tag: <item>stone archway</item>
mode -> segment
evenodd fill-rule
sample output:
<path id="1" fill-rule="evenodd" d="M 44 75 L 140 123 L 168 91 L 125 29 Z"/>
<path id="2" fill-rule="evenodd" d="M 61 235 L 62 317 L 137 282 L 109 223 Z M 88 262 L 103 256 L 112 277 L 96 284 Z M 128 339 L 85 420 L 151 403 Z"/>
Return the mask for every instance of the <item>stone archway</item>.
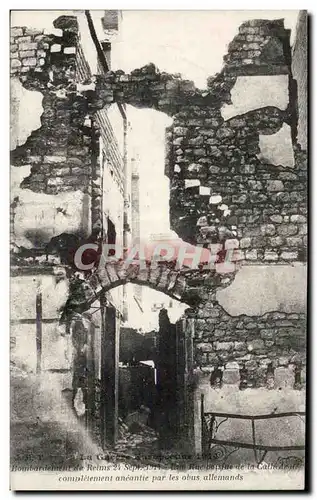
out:
<path id="1" fill-rule="evenodd" d="M 81 313 L 87 310 L 93 302 L 99 299 L 101 295 L 121 285 L 132 283 L 146 286 L 163 293 L 174 299 L 188 304 L 190 308 L 202 307 L 216 290 L 229 286 L 233 281 L 236 273 L 236 269 L 220 273 L 216 265 L 211 269 L 193 269 L 185 268 L 177 269 L 176 261 L 170 262 L 165 260 L 153 263 L 146 261 L 144 265 L 134 264 L 126 265 L 125 261 L 118 261 L 114 263 L 108 263 L 103 267 L 96 268 L 88 277 L 80 276 L 76 273 L 71 276 L 70 283 L 69 297 L 65 305 L 60 322 L 64 322 L 75 313 Z"/>

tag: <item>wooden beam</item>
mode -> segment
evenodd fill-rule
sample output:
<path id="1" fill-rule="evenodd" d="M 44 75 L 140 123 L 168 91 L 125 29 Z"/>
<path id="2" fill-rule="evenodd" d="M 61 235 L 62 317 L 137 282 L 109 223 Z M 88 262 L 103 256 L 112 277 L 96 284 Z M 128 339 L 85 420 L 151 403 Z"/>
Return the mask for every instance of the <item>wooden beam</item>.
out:
<path id="1" fill-rule="evenodd" d="M 37 317 L 35 318 L 28 318 L 14 319 L 10 320 L 10 323 L 13 325 L 26 324 L 37 324 L 38 319 Z M 58 323 L 60 319 L 61 318 L 42 318 L 41 321 L 42 324 L 51 324 Z"/>
<path id="2" fill-rule="evenodd" d="M 119 343 L 120 323 L 115 308 L 111 307 L 106 307 L 104 311 L 104 318 L 101 345 L 101 411 L 102 433 L 102 446 L 106 448 L 106 443 L 114 445 L 117 440 L 118 436 L 118 401 L 119 379 Z"/>

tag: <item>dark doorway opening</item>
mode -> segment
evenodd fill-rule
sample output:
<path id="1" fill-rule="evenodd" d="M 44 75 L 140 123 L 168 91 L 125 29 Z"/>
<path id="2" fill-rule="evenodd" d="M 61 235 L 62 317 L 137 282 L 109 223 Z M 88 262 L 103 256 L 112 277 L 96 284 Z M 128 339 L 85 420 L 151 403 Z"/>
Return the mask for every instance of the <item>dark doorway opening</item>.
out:
<path id="1" fill-rule="evenodd" d="M 110 245 L 115 245 L 116 243 L 116 231 L 114 223 L 113 223 L 109 217 L 107 219 L 107 243 Z M 109 255 L 111 256 L 115 255 L 115 251 L 114 249 L 110 249 L 109 251 Z"/>
<path id="2" fill-rule="evenodd" d="M 105 451 L 111 446 L 121 452 L 141 456 L 160 456 L 167 450 L 177 450 L 180 442 L 185 441 L 190 436 L 188 430 L 191 423 L 188 419 L 192 406 L 187 389 L 188 377 L 193 363 L 191 363 L 193 331 L 188 326 L 192 320 L 181 315 L 186 305 L 178 302 L 178 309 L 175 314 L 176 305 L 175 301 L 171 304 L 169 297 L 160 297 L 160 307 L 153 307 L 158 305 L 157 297 L 150 297 L 154 302 L 149 310 L 156 319 L 155 328 L 151 330 L 144 318 L 143 329 L 129 327 L 124 321 L 122 311 L 116 302 L 118 295 L 107 293 L 93 304 L 84 321 L 88 324 L 84 327 L 85 338 L 82 340 L 77 330 L 73 332 L 79 343 L 77 361 L 84 378 L 83 387 L 87 426 Z M 84 355 L 81 347 L 86 345 Z M 134 323 L 139 323 L 139 317 Z M 116 291 L 121 291 L 119 286 Z"/>

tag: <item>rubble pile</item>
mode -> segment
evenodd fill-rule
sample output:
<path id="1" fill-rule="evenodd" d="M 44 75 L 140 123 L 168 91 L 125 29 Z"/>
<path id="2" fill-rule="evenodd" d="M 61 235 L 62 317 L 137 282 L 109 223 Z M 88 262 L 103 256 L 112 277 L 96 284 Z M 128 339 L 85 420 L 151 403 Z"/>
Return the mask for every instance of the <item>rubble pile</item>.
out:
<path id="1" fill-rule="evenodd" d="M 127 454 L 133 456 L 145 456 L 150 457 L 157 454 L 158 448 L 158 436 L 154 429 L 145 424 L 135 421 L 128 425 L 121 419 L 119 419 L 119 438 L 115 447 L 115 450 L 120 453 Z"/>

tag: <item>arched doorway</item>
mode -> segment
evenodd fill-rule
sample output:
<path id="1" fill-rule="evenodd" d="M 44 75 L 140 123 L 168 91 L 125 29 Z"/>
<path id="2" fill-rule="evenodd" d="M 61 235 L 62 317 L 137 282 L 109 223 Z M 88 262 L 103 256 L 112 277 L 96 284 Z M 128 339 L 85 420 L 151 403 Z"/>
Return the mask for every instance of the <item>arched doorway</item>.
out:
<path id="1" fill-rule="evenodd" d="M 125 311 L 117 306 L 113 292 L 123 292 L 123 285 L 103 290 L 98 300 L 92 303 L 89 309 L 83 313 L 75 313 L 69 327 L 75 349 L 75 356 L 73 364 L 73 406 L 77 404 L 75 400 L 79 393 L 86 411 L 79 416 L 104 449 L 120 443 L 120 439 L 129 440 L 131 433 L 139 435 L 139 453 L 145 452 L 141 437 L 147 434 L 153 442 L 151 452 L 154 454 L 162 449 L 179 447 L 180 442 L 190 438 L 190 411 L 191 403 L 187 383 L 193 355 L 193 320 L 182 313 L 190 309 L 189 305 L 171 298 L 165 294 L 157 292 L 158 299 L 153 303 L 152 317 L 157 321 L 155 325 L 140 316 L 137 322 L 134 315 L 132 327 L 128 318 L 124 317 Z M 141 286 L 145 296 L 149 296 L 148 287 Z M 135 297 L 130 298 L 130 305 Z M 131 288 L 136 286 L 130 283 Z"/>

